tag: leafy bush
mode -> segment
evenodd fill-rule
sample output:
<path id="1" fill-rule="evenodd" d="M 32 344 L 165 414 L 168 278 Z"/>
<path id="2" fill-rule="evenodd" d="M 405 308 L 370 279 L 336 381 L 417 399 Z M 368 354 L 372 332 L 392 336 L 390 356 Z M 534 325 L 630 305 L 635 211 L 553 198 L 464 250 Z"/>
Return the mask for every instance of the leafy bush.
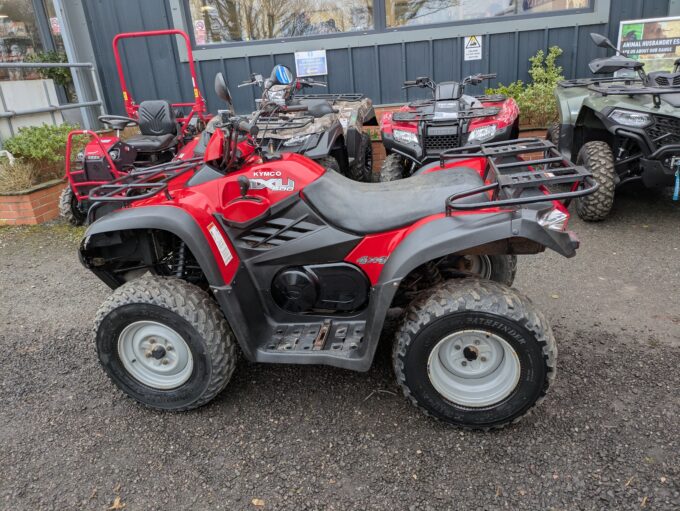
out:
<path id="1" fill-rule="evenodd" d="M 20 128 L 18 134 L 4 142 L 4 148 L 18 158 L 38 168 L 63 164 L 65 157 L 66 143 L 68 134 L 71 130 L 78 129 L 78 126 L 66 124 L 56 126 L 43 124 L 42 126 L 33 126 Z"/>
<path id="2" fill-rule="evenodd" d="M 555 45 L 549 49 L 547 57 L 542 49 L 529 59 L 531 65 L 529 72 L 532 79 L 532 84 L 525 84 L 521 79 L 506 86 L 500 83 L 497 89 L 487 89 L 487 94 L 502 94 L 514 98 L 520 109 L 520 120 L 522 125 L 536 127 L 546 127 L 558 118 L 557 104 L 554 94 L 554 90 L 558 82 L 564 79 L 562 67 L 556 64 L 557 59 L 562 55 L 563 50 Z"/>
<path id="3" fill-rule="evenodd" d="M 72 78 L 70 68 L 36 68 L 41 77 L 48 79 L 52 79 L 56 84 L 68 87 L 72 82 Z M 52 51 L 45 51 L 27 55 L 25 59 L 26 62 L 43 63 L 67 63 L 68 61 L 66 54 L 62 52 Z"/>

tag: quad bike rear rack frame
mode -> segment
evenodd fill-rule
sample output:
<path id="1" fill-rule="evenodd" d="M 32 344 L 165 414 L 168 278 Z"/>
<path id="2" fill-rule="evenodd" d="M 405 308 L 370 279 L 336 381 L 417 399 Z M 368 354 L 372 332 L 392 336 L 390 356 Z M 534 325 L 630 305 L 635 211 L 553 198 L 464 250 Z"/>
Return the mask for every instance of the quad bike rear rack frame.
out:
<path id="1" fill-rule="evenodd" d="M 575 165 L 563 157 L 554 144 L 542 139 L 533 138 L 527 139 L 504 141 L 456 148 L 443 152 L 440 156 L 440 164 L 443 168 L 446 161 L 476 158 L 485 158 L 486 166 L 482 177 L 487 184 L 464 192 L 451 195 L 446 201 L 446 214 L 450 215 L 457 210 L 465 211 L 531 204 L 554 201 L 561 201 L 566 208 L 572 199 L 593 193 L 599 186 L 586 167 Z M 469 196 L 485 193 L 491 197 L 488 201 L 470 203 L 461 201 Z M 570 191 L 553 191 L 548 187 L 571 184 Z M 530 190 L 543 192 L 526 194 Z M 535 153 L 540 153 L 540 157 L 535 157 Z"/>

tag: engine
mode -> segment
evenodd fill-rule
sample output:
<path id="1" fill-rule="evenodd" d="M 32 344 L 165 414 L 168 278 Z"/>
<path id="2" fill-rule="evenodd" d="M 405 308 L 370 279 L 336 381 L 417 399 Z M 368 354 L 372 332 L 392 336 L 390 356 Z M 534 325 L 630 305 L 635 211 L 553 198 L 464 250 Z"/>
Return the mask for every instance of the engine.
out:
<path id="1" fill-rule="evenodd" d="M 272 284 L 272 295 L 276 304 L 284 310 L 295 313 L 320 311 L 351 312 L 362 309 L 367 304 L 370 283 L 362 271 L 355 266 L 345 263 L 324 264 L 284 268 L 274 278 Z"/>
<path id="2" fill-rule="evenodd" d="M 90 143 L 85 149 L 83 157 L 83 166 L 85 171 L 82 179 L 77 179 L 80 181 L 96 181 L 100 180 L 105 181 L 113 178 L 108 162 L 103 155 L 99 146 L 94 143 Z M 118 170 L 127 170 L 134 164 L 137 154 L 137 150 L 119 139 L 106 148 L 113 163 Z"/>

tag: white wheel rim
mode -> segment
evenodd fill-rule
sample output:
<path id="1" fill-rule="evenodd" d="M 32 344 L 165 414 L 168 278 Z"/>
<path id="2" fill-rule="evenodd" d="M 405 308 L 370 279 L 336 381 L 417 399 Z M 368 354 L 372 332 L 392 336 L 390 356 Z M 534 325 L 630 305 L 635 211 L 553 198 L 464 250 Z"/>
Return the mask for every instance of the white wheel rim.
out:
<path id="1" fill-rule="evenodd" d="M 118 355 L 123 365 L 130 375 L 141 383 L 150 387 L 161 390 L 167 390 L 179 387 L 189 379 L 193 370 L 193 358 L 189 347 L 182 337 L 173 329 L 160 323 L 152 321 L 137 321 L 124 328 L 118 339 Z"/>
<path id="2" fill-rule="evenodd" d="M 464 330 L 449 335 L 439 341 L 430 354 L 428 362 L 428 376 L 434 388 L 446 399 L 458 405 L 471 408 L 489 407 L 500 402 L 511 394 L 518 384 L 521 372 L 521 366 L 516 352 L 509 343 L 499 336 L 483 330 Z"/>

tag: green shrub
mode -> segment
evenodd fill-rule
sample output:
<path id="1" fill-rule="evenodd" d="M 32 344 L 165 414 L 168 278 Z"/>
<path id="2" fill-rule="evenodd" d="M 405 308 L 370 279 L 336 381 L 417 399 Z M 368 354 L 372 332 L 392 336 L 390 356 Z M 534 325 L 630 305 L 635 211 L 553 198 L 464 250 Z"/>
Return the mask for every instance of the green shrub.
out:
<path id="1" fill-rule="evenodd" d="M 72 82 L 71 72 L 69 68 L 63 68 L 36 68 L 41 77 L 48 79 L 52 79 L 56 84 L 64 86 L 69 86 Z M 66 54 L 62 52 L 52 51 L 45 51 L 27 55 L 25 60 L 26 62 L 43 63 L 69 63 Z"/>
<path id="2" fill-rule="evenodd" d="M 547 57 L 542 49 L 529 59 L 531 66 L 529 72 L 532 79 L 532 84 L 525 84 L 521 79 L 506 86 L 500 83 L 496 89 L 487 89 L 487 94 L 502 94 L 514 98 L 520 109 L 520 119 L 522 126 L 545 127 L 557 119 L 557 104 L 554 94 L 554 90 L 558 82 L 564 79 L 562 67 L 557 65 L 556 61 L 564 51 L 555 45 L 549 49 Z"/>
<path id="3" fill-rule="evenodd" d="M 57 126 L 43 124 L 42 126 L 20 127 L 18 134 L 4 142 L 4 148 L 18 158 L 37 167 L 49 166 L 53 167 L 62 164 L 65 160 L 66 141 L 69 131 L 80 128 L 74 125 L 64 124 Z"/>

